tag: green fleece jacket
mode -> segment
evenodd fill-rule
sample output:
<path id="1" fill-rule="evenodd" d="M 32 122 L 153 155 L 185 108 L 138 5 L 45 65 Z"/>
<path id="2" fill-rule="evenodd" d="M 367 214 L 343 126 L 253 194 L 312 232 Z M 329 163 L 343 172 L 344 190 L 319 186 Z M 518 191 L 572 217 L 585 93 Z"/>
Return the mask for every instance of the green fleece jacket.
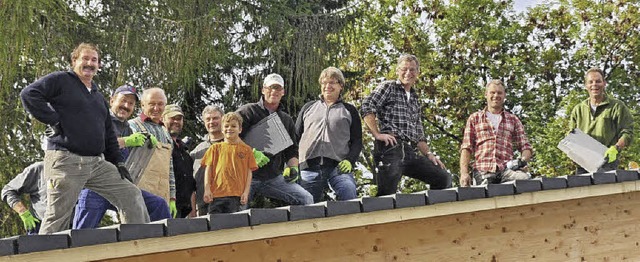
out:
<path id="1" fill-rule="evenodd" d="M 626 146 L 631 144 L 633 137 L 633 117 L 629 109 L 619 100 L 606 96 L 603 102 L 596 107 L 595 114 L 591 110 L 588 99 L 580 103 L 573 108 L 570 119 L 570 129 L 578 128 L 582 131 L 608 147 L 616 144 L 621 137 L 624 139 Z"/>

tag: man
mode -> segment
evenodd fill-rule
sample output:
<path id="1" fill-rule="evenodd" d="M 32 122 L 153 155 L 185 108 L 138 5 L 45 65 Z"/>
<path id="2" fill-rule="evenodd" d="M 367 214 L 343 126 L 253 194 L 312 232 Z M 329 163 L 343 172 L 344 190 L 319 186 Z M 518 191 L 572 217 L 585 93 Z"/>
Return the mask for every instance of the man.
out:
<path id="1" fill-rule="evenodd" d="M 119 152 L 117 139 L 113 129 L 106 102 L 93 80 L 100 66 L 98 49 L 94 44 L 81 43 L 71 54 L 72 71 L 51 73 L 28 86 L 21 91 L 21 99 L 26 110 L 41 122 L 48 125 L 45 158 L 45 180 L 47 184 L 47 206 L 39 234 L 49 234 L 67 229 L 70 221 L 71 212 L 83 187 L 93 190 L 104 197 L 116 206 L 120 212 L 124 223 L 148 223 L 149 219 L 140 190 L 133 184 Z"/>
<path id="2" fill-rule="evenodd" d="M 43 176 L 44 164 L 41 160 L 29 166 L 5 185 L 1 192 L 1 199 L 8 204 L 20 217 L 26 230 L 28 235 L 37 234 L 41 224 L 40 222 L 44 216 L 46 205 L 46 187 L 45 182 L 41 177 Z M 20 198 L 24 194 L 29 195 L 30 206 L 28 209 Z"/>
<path id="3" fill-rule="evenodd" d="M 129 125 L 134 132 L 138 132 L 147 133 L 154 136 L 158 142 L 166 145 L 171 146 L 173 140 L 167 130 L 162 121 L 162 115 L 164 112 L 167 102 L 167 98 L 163 89 L 162 89 L 156 87 L 143 90 L 141 102 L 142 112 L 137 118 L 129 120 Z M 168 170 L 159 171 L 167 174 L 161 174 L 162 178 L 167 177 L 169 186 L 168 191 L 169 204 L 171 216 L 175 218 L 177 216 L 176 197 L 176 191 L 173 161 L 170 155 L 168 155 L 168 159 L 162 159 L 169 162 Z"/>
<path id="4" fill-rule="evenodd" d="M 194 163 L 193 167 L 194 171 L 193 175 L 196 182 L 196 193 L 195 198 L 197 213 L 198 216 L 206 215 L 208 212 L 208 203 L 204 202 L 203 198 L 204 194 L 204 176 L 205 166 L 201 166 L 201 161 L 204 155 L 211 145 L 223 141 L 224 137 L 221 127 L 221 120 L 224 113 L 219 107 L 209 105 L 204 108 L 202 112 L 202 119 L 208 132 L 204 141 L 199 144 L 190 152 L 190 156 L 194 159 Z"/>
<path id="5" fill-rule="evenodd" d="M 531 175 L 521 170 L 532 157 L 532 149 L 527 139 L 522 123 L 517 117 L 504 109 L 505 93 L 505 88 L 501 80 L 492 80 L 486 85 L 485 96 L 488 104 L 483 110 L 473 113 L 467 121 L 464 131 L 464 139 L 461 145 L 460 168 L 460 186 L 468 186 L 472 184 L 469 169 L 469 165 L 472 153 L 475 153 L 475 161 L 473 165 L 473 181 L 475 185 L 502 183 L 519 179 L 529 179 Z M 515 148 L 521 151 L 521 158 L 513 160 Z"/>
<path id="6" fill-rule="evenodd" d="M 140 133 L 133 133 L 127 122 L 130 117 L 133 113 L 138 97 L 136 89 L 129 85 L 123 85 L 114 90 L 110 98 L 110 109 L 111 119 L 118 142 L 122 158 L 126 160 L 128 157 L 130 148 L 144 145 L 146 141 L 146 136 Z M 88 189 L 83 189 L 79 195 L 75 210 L 72 228 L 77 229 L 98 227 L 103 217 L 107 210 L 115 210 L 115 207 L 108 201 L 96 193 Z M 152 194 L 145 190 L 141 190 L 145 205 L 151 221 L 156 221 L 170 217 L 168 204 L 160 197 Z"/>
<path id="7" fill-rule="evenodd" d="M 249 198 L 251 200 L 254 195 L 259 194 L 263 196 L 280 200 L 292 205 L 305 205 L 313 203 L 313 197 L 298 184 L 294 183 L 298 177 L 298 151 L 297 140 L 295 136 L 295 126 L 292 118 L 280 108 L 280 102 L 285 93 L 283 78 L 277 74 L 270 74 L 264 79 L 261 99 L 256 103 L 245 104 L 236 111 L 243 117 L 242 132 L 240 137 L 244 139 L 247 133 L 252 127 L 271 114 L 275 112 L 284 125 L 291 139 L 294 143 L 286 149 L 268 157 L 271 160 L 265 165 L 261 166 L 257 157 L 259 169 L 253 172 L 253 176 Z M 286 176 L 292 183 L 285 181 Z M 286 167 L 282 170 L 285 165 L 286 162 Z"/>
<path id="8" fill-rule="evenodd" d="M 345 84 L 344 76 L 338 68 L 328 67 L 321 72 L 319 79 L 321 94 L 318 100 L 309 102 L 302 107 L 296 122 L 296 133 L 299 138 L 299 151 L 301 174 L 301 186 L 311 193 L 316 203 L 322 201 L 325 190 L 330 186 L 335 192 L 337 200 L 347 200 L 357 198 L 356 183 L 352 172 L 353 166 L 358 158 L 363 146 L 362 141 L 362 128 L 359 114 L 355 106 L 342 101 L 341 92 Z"/>
<path id="9" fill-rule="evenodd" d="M 418 179 L 429 184 L 431 189 L 443 189 L 451 186 L 451 177 L 440 160 L 430 152 L 423 129 L 421 118 L 421 108 L 418 102 L 418 96 L 413 88 L 419 74 L 419 61 L 414 55 L 401 55 L 396 70 L 399 80 L 384 81 L 363 101 L 361 111 L 365 124 L 375 139 L 374 146 L 374 159 L 378 166 L 378 173 L 376 177 L 378 188 L 378 196 L 387 195 L 396 193 L 398 184 L 402 174 Z M 416 148 L 422 155 L 421 157 L 416 154 Z"/>
<path id="10" fill-rule="evenodd" d="M 603 71 L 597 68 L 590 68 L 585 75 L 585 88 L 589 95 L 589 98 L 575 106 L 572 111 L 569 124 L 571 130 L 577 128 L 589 135 L 607 147 L 609 147 L 605 154 L 606 163 L 598 171 L 602 171 L 615 170 L 619 163 L 617 156 L 619 152 L 632 143 L 633 137 L 633 117 L 627 106 L 621 101 L 611 97 L 606 94 L 606 83 Z M 588 173 L 586 170 L 578 166 L 576 172 L 578 174 Z"/>
<path id="11" fill-rule="evenodd" d="M 195 217 L 195 197 L 196 183 L 193 176 L 193 160 L 190 155 L 185 144 L 179 137 L 183 128 L 183 121 L 184 115 L 181 108 L 177 105 L 173 104 L 166 106 L 163 115 L 163 121 L 165 126 L 168 130 L 173 141 L 172 159 L 174 167 L 174 174 L 176 181 L 176 199 L 177 217 Z"/>

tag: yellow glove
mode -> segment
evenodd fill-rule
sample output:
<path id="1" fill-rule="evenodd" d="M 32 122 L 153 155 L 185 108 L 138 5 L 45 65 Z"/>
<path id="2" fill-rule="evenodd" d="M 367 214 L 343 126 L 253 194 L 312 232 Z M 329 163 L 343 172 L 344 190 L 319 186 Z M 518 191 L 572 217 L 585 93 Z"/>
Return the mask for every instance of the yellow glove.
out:
<path id="1" fill-rule="evenodd" d="M 297 181 L 299 178 L 299 171 L 297 166 L 292 166 L 294 167 L 289 167 L 285 168 L 283 174 L 285 181 L 289 183 L 293 183 Z"/>
<path id="2" fill-rule="evenodd" d="M 40 222 L 37 218 L 36 219 L 28 209 L 27 211 L 26 211 L 19 215 L 21 219 L 23 222 L 24 228 L 27 230 L 31 230 L 35 228 L 36 227 L 36 223 Z"/>
<path id="3" fill-rule="evenodd" d="M 343 160 L 338 164 L 338 169 L 343 173 L 351 173 L 352 169 L 352 165 L 349 160 L 345 160 L 347 159 Z"/>
<path id="4" fill-rule="evenodd" d="M 615 145 L 608 148 L 605 153 L 605 158 L 608 162 L 609 163 L 616 161 L 618 152 L 618 147 Z"/>
<path id="5" fill-rule="evenodd" d="M 135 133 L 129 136 L 123 137 L 124 142 L 126 147 L 138 147 L 143 146 L 147 138 L 144 134 L 140 133 Z"/>
<path id="6" fill-rule="evenodd" d="M 172 199 L 171 199 L 169 203 L 170 211 L 172 218 L 176 218 L 177 214 L 176 200 Z"/>

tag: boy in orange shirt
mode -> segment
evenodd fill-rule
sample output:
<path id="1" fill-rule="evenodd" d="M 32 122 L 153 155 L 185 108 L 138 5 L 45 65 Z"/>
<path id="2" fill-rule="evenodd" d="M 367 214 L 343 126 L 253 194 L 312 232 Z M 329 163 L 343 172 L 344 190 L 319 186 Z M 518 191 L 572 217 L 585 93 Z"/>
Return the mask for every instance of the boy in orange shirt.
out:
<path id="1" fill-rule="evenodd" d="M 251 147 L 247 145 L 240 139 L 239 135 L 242 130 L 242 117 L 233 111 L 224 115 L 222 119 L 224 142 L 213 144 L 207 151 L 202 159 L 201 164 L 206 167 L 204 179 L 205 184 L 204 201 L 210 203 L 208 213 L 230 213 L 239 211 L 241 206 L 247 203 L 252 177 L 252 171 L 256 170 L 258 167 Z"/>

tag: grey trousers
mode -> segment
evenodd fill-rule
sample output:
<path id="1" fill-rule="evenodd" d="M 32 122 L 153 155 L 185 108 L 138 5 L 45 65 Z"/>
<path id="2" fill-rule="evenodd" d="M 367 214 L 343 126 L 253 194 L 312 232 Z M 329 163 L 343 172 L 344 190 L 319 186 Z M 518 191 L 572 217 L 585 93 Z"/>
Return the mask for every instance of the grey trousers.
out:
<path id="1" fill-rule="evenodd" d="M 106 161 L 103 156 L 81 156 L 67 151 L 45 150 L 45 159 L 44 178 L 47 184 L 47 206 L 39 233 L 44 234 L 49 234 L 68 229 L 73 209 L 81 189 L 86 188 L 94 191 L 108 200 L 118 209 L 123 223 L 149 223 L 149 217 L 141 192 L 134 184 L 122 178 L 114 165 Z"/>

